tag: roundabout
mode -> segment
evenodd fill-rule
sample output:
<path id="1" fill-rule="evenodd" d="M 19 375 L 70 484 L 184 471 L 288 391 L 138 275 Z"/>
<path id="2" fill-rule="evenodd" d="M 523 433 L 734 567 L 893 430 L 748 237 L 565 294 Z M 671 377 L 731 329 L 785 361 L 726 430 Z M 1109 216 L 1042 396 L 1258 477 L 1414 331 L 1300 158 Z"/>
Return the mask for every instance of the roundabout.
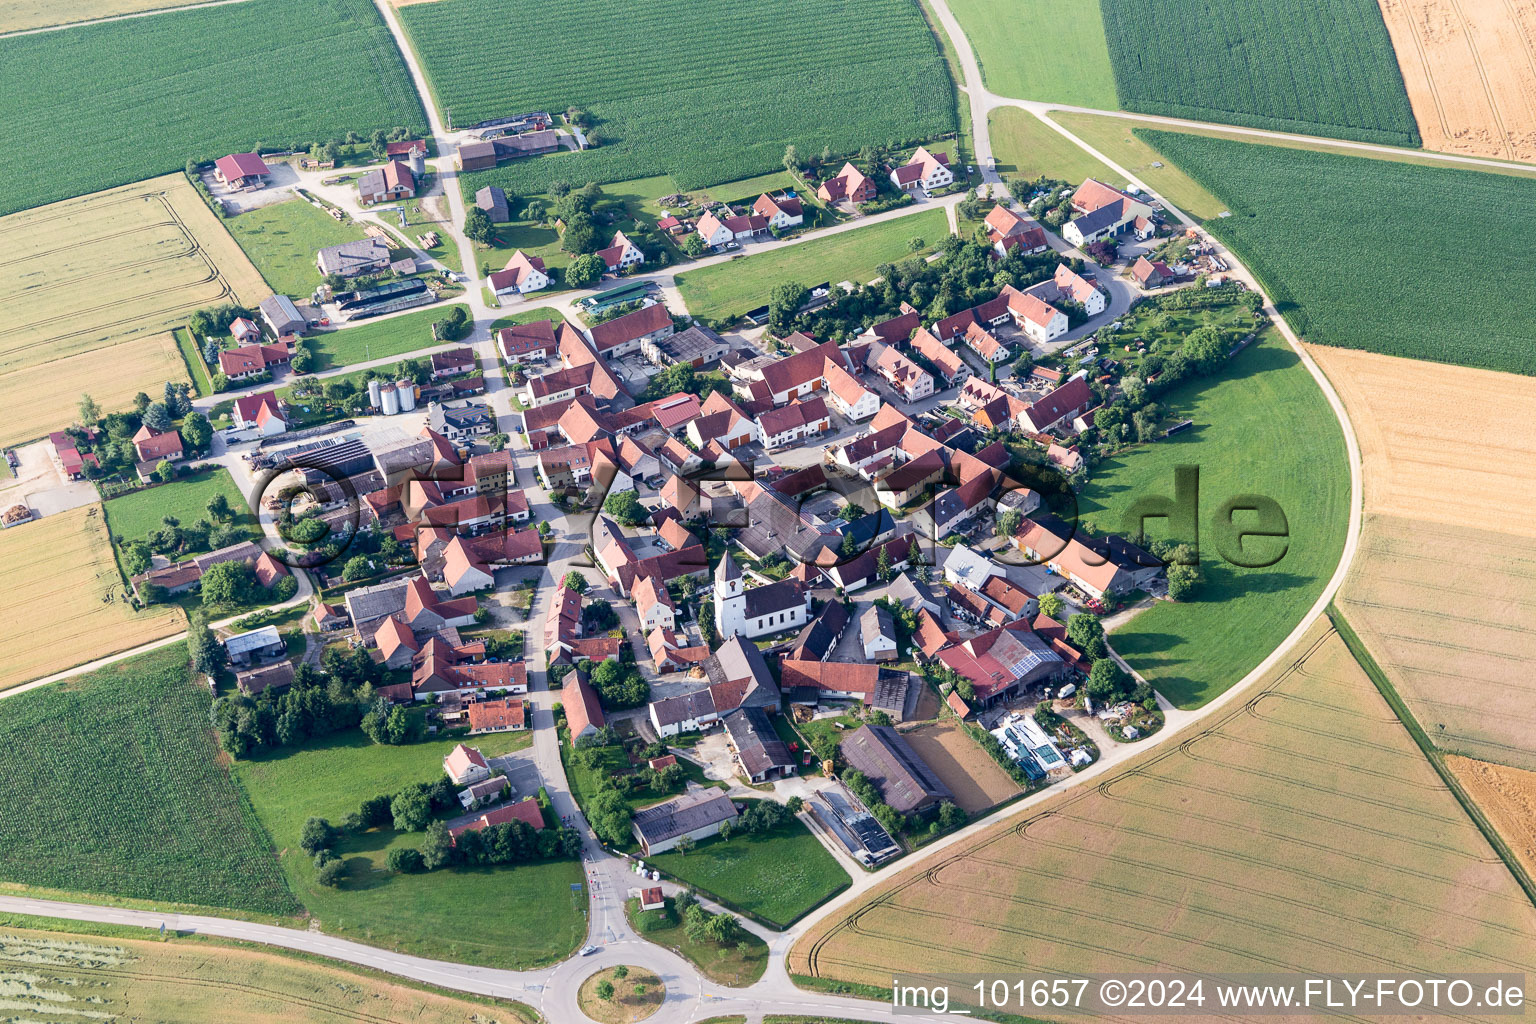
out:
<path id="1" fill-rule="evenodd" d="M 667 992 L 663 980 L 652 971 L 623 964 L 594 971 L 582 983 L 577 994 L 578 1006 L 583 1015 L 599 1024 L 636 1024 L 653 1016 L 665 1000 Z"/>

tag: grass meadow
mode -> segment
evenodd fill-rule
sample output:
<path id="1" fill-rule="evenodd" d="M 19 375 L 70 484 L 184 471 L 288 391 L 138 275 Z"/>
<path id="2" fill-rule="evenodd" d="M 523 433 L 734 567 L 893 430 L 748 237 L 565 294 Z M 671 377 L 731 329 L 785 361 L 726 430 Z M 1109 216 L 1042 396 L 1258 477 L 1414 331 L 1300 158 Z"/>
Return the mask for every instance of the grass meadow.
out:
<path id="1" fill-rule="evenodd" d="M 1080 515 L 1100 532 L 1121 530 L 1124 512 L 1143 495 L 1173 495 L 1175 466 L 1196 465 L 1200 470 L 1201 565 L 1206 581 L 1192 601 L 1156 603 L 1113 631 L 1111 645 L 1166 698 L 1179 707 L 1196 708 L 1228 689 L 1274 650 L 1312 604 L 1338 563 L 1348 522 L 1349 481 L 1343 435 L 1321 391 L 1285 341 L 1271 328 L 1212 377 L 1194 378 L 1158 399 L 1167 420 L 1193 419 L 1194 426 L 1174 436 L 1132 448 L 1097 465 L 1079 497 Z M 1288 519 L 1289 538 L 1283 558 L 1267 569 L 1238 568 L 1219 557 L 1212 515 L 1226 499 L 1243 494 L 1261 494 L 1278 502 Z M 1148 533 L 1154 538 L 1168 535 L 1164 520 L 1148 520 Z M 1272 539 L 1247 541 L 1244 550 L 1268 552 Z"/>
<path id="2" fill-rule="evenodd" d="M 774 285 L 791 279 L 809 287 L 828 281 L 835 285 L 845 280 L 863 284 L 874 277 L 879 264 L 898 262 L 914 254 L 907 243 L 917 237 L 924 242 L 921 252 L 930 252 L 950 233 L 944 209 L 933 209 L 824 237 L 676 274 L 676 284 L 691 315 L 711 320 L 731 320 L 768 301 Z"/>
<path id="3" fill-rule="evenodd" d="M 1245 701 L 1179 743 L 1148 750 L 1094 786 L 1078 787 L 982 832 L 937 860 L 897 874 L 856 903 L 812 928 L 789 953 L 791 973 L 882 988 L 914 969 L 933 975 L 1002 971 L 1022 962 L 1046 975 L 1109 971 L 1327 972 L 1529 971 L 1536 967 L 1536 910 L 1324 618 Z"/>
<path id="4" fill-rule="evenodd" d="M 357 223 L 341 223 L 303 199 L 297 198 L 251 210 L 226 219 L 224 223 L 274 292 L 301 299 L 307 298 L 321 281 L 315 254 L 320 248 L 363 239 L 367 235 Z"/>
<path id="5" fill-rule="evenodd" d="M 387 318 L 365 321 L 356 326 L 311 335 L 312 346 L 317 358 L 316 370 L 331 370 L 358 362 L 397 356 L 445 343 L 434 340 L 431 325 L 446 316 L 451 303 L 439 303 L 427 308 Z"/>
<path id="6" fill-rule="evenodd" d="M 174 482 L 140 490 L 111 499 L 104 503 L 109 530 L 115 543 L 143 539 L 147 533 L 160 527 L 163 516 L 174 515 L 186 526 L 208 516 L 206 505 L 215 494 L 223 494 L 236 514 L 236 522 L 249 528 L 253 537 L 259 533 L 256 519 L 245 497 L 241 494 L 227 469 L 220 467 L 177 478 Z"/>
<path id="7" fill-rule="evenodd" d="M 43 888 L 280 915 L 297 914 L 300 906 L 290 893 L 260 824 L 221 763 L 208 723 L 209 691 L 191 680 L 184 644 L 177 643 L 81 677 L 7 699 L 0 725 L 0 881 Z"/>
<path id="8" fill-rule="evenodd" d="M 1069 181 L 1076 184 L 1091 176 L 1113 184 L 1121 184 L 1116 173 L 1028 111 L 1015 107 L 997 107 L 990 113 L 990 130 L 998 172 L 1009 178 L 1032 180 L 1041 176 Z"/>
<path id="9" fill-rule="evenodd" d="M 385 867 L 390 849 L 420 846 L 422 834 L 380 829 L 346 837 L 336 846 L 349 871 L 339 890 L 317 884 L 313 860 L 297 846 L 303 823 L 312 814 L 338 823 L 368 797 L 396 792 L 412 783 L 432 781 L 442 774 L 442 759 L 458 741 L 440 740 L 399 746 L 374 745 L 358 729 L 260 758 L 237 762 L 232 771 L 279 850 L 278 862 L 292 890 L 329 933 L 393 948 L 407 948 L 417 955 L 512 969 L 527 969 L 565 959 L 585 934 L 585 894 L 570 887 L 583 881 L 579 861 L 556 861 L 496 867 L 458 868 L 417 875 L 394 874 Z M 533 737 L 526 732 L 479 736 L 472 741 L 488 758 L 529 746 Z"/>
<path id="10" fill-rule="evenodd" d="M 1200 136 L 1137 129 L 1138 134 L 1231 208 L 1233 216 L 1211 221 L 1207 226 L 1257 274 L 1291 325 L 1309 342 L 1536 376 L 1536 294 L 1516 269 L 1530 263 L 1530 237 L 1536 221 L 1530 206 L 1533 184 L 1519 177 L 1250 144 Z"/>
<path id="11" fill-rule="evenodd" d="M 1243 0 L 1214 7 L 1196 0 L 1102 0 L 1103 22 L 1121 108 L 1151 114 L 1404 146 L 1419 146 L 1420 137 L 1392 45 L 1376 0 L 1335 0 L 1324 5 L 1306 0 Z"/>
<path id="12" fill-rule="evenodd" d="M 661 946 L 678 951 L 712 981 L 731 987 L 745 987 L 758 981 L 766 970 L 768 955 L 768 945 L 754 933 L 743 930 L 744 951 L 735 945 L 723 947 L 712 941 L 694 942 L 689 939 L 670 898 L 663 910 L 640 911 L 637 897 L 626 900 L 626 915 L 631 924 L 642 937 Z"/>
<path id="13" fill-rule="evenodd" d="M 786 145 L 795 144 L 803 154 L 854 152 L 867 143 L 924 139 L 957 130 L 955 103 L 942 54 L 917 5 L 907 0 L 775 0 L 770 4 L 744 5 L 727 0 L 665 0 L 617 9 L 607 0 L 584 0 L 515 10 L 496 0 L 455 0 L 402 7 L 398 14 L 422 63 L 438 108 L 450 110 L 455 127 L 529 108 L 561 113 L 572 104 L 591 113 L 599 144 L 583 153 L 561 152 L 466 175 L 467 189 L 495 183 L 522 197 L 545 191 L 552 180 L 609 182 L 670 173 L 681 189 L 691 189 L 771 171 L 780 167 Z M 524 46 L 465 46 L 465 39 L 536 39 L 539 59 L 527 60 Z"/>
<path id="14" fill-rule="evenodd" d="M 285 147 L 399 126 L 422 130 L 426 119 L 404 63 L 380 14 L 368 0 L 254 0 L 0 40 L 0 94 L 11 96 L 0 132 L 1 214 L 182 169 L 188 159 L 203 161 L 260 147 Z"/>
<path id="15" fill-rule="evenodd" d="M 949 6 L 975 51 L 987 89 L 1001 96 L 1105 109 L 1117 109 L 1115 83 L 1099 0 L 1074 0 L 1065 4 L 1036 0 L 951 0 Z M 1041 31 L 1049 32 L 1049 45 L 1041 45 Z"/>

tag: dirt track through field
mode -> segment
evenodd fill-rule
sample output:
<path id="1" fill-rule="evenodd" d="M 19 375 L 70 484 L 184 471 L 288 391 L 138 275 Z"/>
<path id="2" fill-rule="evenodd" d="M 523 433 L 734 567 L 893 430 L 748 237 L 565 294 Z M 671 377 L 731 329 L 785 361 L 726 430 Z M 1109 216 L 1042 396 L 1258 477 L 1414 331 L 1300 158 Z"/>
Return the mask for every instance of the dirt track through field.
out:
<path id="1" fill-rule="evenodd" d="M 1426 150 L 1536 161 L 1536 0 L 1379 0 Z"/>
<path id="2" fill-rule="evenodd" d="M 921 870 L 905 873 L 808 933 L 791 952 L 790 971 L 887 986 L 893 974 L 1016 971 L 1021 963 L 1041 972 L 1126 970 L 1273 971 L 1300 970 L 1529 970 L 1536 966 L 1536 912 L 1326 621 L 1314 625 L 1290 662 L 1270 675 L 1250 699 L 1176 747 L 1152 751 L 1090 791 L 1064 794 L 1027 817 L 995 827 Z"/>

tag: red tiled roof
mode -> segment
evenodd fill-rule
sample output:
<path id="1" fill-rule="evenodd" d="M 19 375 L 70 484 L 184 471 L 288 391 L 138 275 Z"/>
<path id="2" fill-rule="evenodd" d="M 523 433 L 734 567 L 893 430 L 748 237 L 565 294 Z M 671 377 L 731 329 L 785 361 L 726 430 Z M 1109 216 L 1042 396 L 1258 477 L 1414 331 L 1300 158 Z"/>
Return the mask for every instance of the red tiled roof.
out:
<path id="1" fill-rule="evenodd" d="M 480 831 L 486 828 L 518 821 L 522 822 L 537 830 L 544 828 L 544 819 L 542 809 L 537 800 L 530 797 L 521 801 L 507 804 L 490 810 L 474 820 L 456 828 L 450 829 L 450 835 L 456 838 L 468 831 Z"/>
<path id="2" fill-rule="evenodd" d="M 226 181 L 245 177 L 270 174 L 270 170 L 260 156 L 255 153 L 230 154 L 220 158 L 214 163 L 217 170 Z"/>
<path id="3" fill-rule="evenodd" d="M 656 303 L 595 326 L 591 332 L 592 341 L 599 353 L 662 329 L 671 324 L 671 316 L 664 304 Z"/>

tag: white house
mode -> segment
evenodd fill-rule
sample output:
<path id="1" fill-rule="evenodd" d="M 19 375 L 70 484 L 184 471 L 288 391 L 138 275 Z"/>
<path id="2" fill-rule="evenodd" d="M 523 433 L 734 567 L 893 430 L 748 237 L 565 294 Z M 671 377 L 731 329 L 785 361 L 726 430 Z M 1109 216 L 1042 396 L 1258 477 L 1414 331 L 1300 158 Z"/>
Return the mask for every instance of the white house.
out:
<path id="1" fill-rule="evenodd" d="M 896 350 L 894 346 L 885 346 L 876 358 L 874 368 L 907 402 L 915 402 L 932 395 L 935 389 L 933 376 Z"/>
<path id="2" fill-rule="evenodd" d="M 530 257 L 518 249 L 511 257 L 503 270 L 489 274 L 488 283 L 496 296 L 521 295 L 546 288 L 550 282 L 542 257 Z"/>
<path id="3" fill-rule="evenodd" d="M 608 272 L 614 273 L 645 262 L 644 253 L 619 230 L 613 237 L 608 248 L 600 250 L 597 254 L 604 262 Z"/>
<path id="4" fill-rule="evenodd" d="M 723 639 L 739 634 L 749 639 L 799 628 L 809 620 L 811 601 L 809 593 L 802 593 L 798 583 L 789 579 L 746 590 L 740 570 L 728 550 L 716 568 L 714 591 L 717 631 Z"/>
<path id="5" fill-rule="evenodd" d="M 287 431 L 286 415 L 275 392 L 269 391 L 237 398 L 231 413 L 233 424 L 239 430 L 257 430 L 261 436 L 270 436 Z"/>
<path id="6" fill-rule="evenodd" d="M 909 192 L 920 190 L 930 192 L 953 183 L 954 175 L 948 164 L 949 158 L 947 154 L 934 155 L 923 147 L 919 147 L 907 163 L 894 169 L 890 175 L 892 183 L 899 188 Z"/>
<path id="7" fill-rule="evenodd" d="M 491 774 L 489 765 L 479 750 L 460 743 L 444 759 L 444 770 L 456 785 L 464 786 L 489 778 Z"/>
<path id="8" fill-rule="evenodd" d="M 1002 567 L 987 557 L 962 544 L 957 544 L 951 551 L 944 564 L 943 571 L 945 580 L 951 584 L 963 586 L 974 591 L 979 591 L 991 576 L 1006 576 Z"/>
<path id="9" fill-rule="evenodd" d="M 861 422 L 871 418 L 879 411 L 880 401 L 878 394 L 866 388 L 851 374 L 835 361 L 829 359 L 825 366 L 826 393 L 833 407 L 845 418 L 854 422 Z"/>
<path id="10" fill-rule="evenodd" d="M 1059 310 L 1035 296 L 1027 293 L 1009 305 L 1016 313 L 1022 328 L 1028 337 L 1040 344 L 1047 343 L 1066 333 L 1069 327 L 1067 316 Z"/>
<path id="11" fill-rule="evenodd" d="M 1053 280 L 1058 296 L 1063 300 L 1075 301 L 1083 306 L 1086 314 L 1091 317 L 1102 313 L 1106 307 L 1106 296 L 1089 281 L 1069 268 L 1066 264 L 1060 264 L 1056 269 Z"/>
<path id="12" fill-rule="evenodd" d="M 893 621 L 890 612 L 886 609 L 877 605 L 873 605 L 860 616 L 861 641 L 864 657 L 869 661 L 893 660 L 897 657 L 898 649 Z"/>
<path id="13" fill-rule="evenodd" d="M 765 448 L 771 450 L 824 432 L 831 426 L 824 399 L 818 397 L 794 402 L 781 408 L 766 410 L 757 419 L 759 438 Z"/>
<path id="14" fill-rule="evenodd" d="M 700 732 L 717 723 L 719 719 L 711 691 L 706 688 L 677 696 L 652 702 L 648 707 L 649 715 L 659 737 L 666 738 L 687 732 Z"/>
<path id="15" fill-rule="evenodd" d="M 766 219 L 770 228 L 777 230 L 784 230 L 802 225 L 804 220 L 802 204 L 798 198 L 788 197 L 776 199 L 764 192 L 753 205 L 753 212 Z"/>
<path id="16" fill-rule="evenodd" d="M 630 592 L 641 621 L 642 632 L 648 634 L 657 628 L 672 630 L 676 628 L 676 611 L 665 584 L 659 581 L 654 576 L 647 575 L 635 581 Z"/>

